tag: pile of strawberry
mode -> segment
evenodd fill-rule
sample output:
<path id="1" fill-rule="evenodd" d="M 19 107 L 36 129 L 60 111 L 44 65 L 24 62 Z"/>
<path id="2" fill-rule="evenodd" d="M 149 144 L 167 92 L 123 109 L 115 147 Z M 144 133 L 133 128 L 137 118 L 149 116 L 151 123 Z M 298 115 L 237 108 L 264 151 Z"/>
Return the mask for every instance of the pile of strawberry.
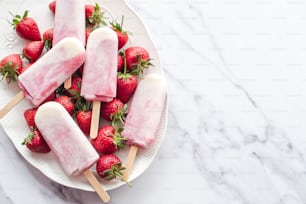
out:
<path id="1" fill-rule="evenodd" d="M 111 22 L 107 22 L 103 12 L 98 4 L 93 5 L 85 4 L 86 32 L 86 41 L 91 32 L 102 25 L 111 27 L 117 33 L 118 39 L 118 58 L 117 93 L 116 98 L 109 102 L 102 103 L 101 108 L 101 119 L 105 125 L 98 130 L 98 134 L 96 138 L 91 140 L 92 145 L 101 156 L 96 164 L 97 173 L 100 177 L 109 180 L 122 176 L 123 167 L 120 158 L 115 154 L 119 151 L 124 148 L 126 139 L 121 136 L 124 126 L 125 118 L 127 114 L 127 104 L 130 100 L 137 86 L 139 78 L 143 73 L 144 70 L 152 66 L 149 53 L 145 48 L 138 46 L 126 46 L 129 38 L 129 33 L 123 30 L 123 16 L 120 23 L 115 21 Z M 28 69 L 41 56 L 52 48 L 53 32 L 53 28 L 49 28 L 41 35 L 39 28 L 35 20 L 28 16 L 28 10 L 22 16 L 18 15 L 14 16 L 11 24 L 16 31 L 17 35 L 27 41 L 22 50 L 22 54 L 16 53 L 11 54 L 3 58 L 0 62 L 0 75 L 9 83 L 18 81 L 18 76 Z M 82 82 L 82 66 L 78 71 L 72 75 L 72 87 L 66 90 L 61 86 L 43 102 L 55 101 L 61 104 L 70 114 L 74 118 L 82 131 L 88 136 L 90 131 L 90 126 L 92 114 L 92 103 L 84 99 L 80 94 L 80 90 Z M 47 153 L 51 150 L 36 127 L 34 119 L 38 106 L 24 111 L 24 118 L 30 130 L 29 135 L 24 139 L 23 143 L 30 151 L 38 153 Z M 53 1 L 48 5 L 51 12 L 55 15 L 57 2 Z"/>

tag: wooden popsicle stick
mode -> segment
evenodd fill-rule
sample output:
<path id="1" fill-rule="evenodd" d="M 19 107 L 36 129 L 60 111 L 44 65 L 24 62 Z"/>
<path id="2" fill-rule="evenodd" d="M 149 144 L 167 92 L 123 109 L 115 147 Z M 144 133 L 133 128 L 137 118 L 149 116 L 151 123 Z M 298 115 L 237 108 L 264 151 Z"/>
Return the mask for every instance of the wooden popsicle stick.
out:
<path id="1" fill-rule="evenodd" d="M 126 168 L 123 173 L 123 179 L 124 181 L 128 181 L 128 178 L 132 168 L 137 154 L 138 148 L 137 146 L 133 145 L 131 146 L 130 147 L 130 151 L 129 149 L 128 157 L 126 162 L 125 167 Z"/>
<path id="2" fill-rule="evenodd" d="M 71 77 L 70 77 L 67 79 L 66 80 L 64 83 L 64 88 L 67 89 L 71 88 L 71 82 L 72 84 L 71 79 Z"/>
<path id="3" fill-rule="evenodd" d="M 9 111 L 21 101 L 24 97 L 24 93 L 21 91 L 16 95 L 15 96 L 15 97 L 0 110 L 0 118 L 4 117 Z"/>
<path id="4" fill-rule="evenodd" d="M 92 139 L 96 138 L 98 132 L 99 124 L 100 112 L 100 108 L 101 102 L 99 101 L 93 101 L 92 116 L 90 131 L 90 138 Z"/>
<path id="5" fill-rule="evenodd" d="M 106 203 L 110 201 L 110 196 L 108 194 L 103 188 L 93 173 L 88 169 L 83 172 L 83 173 L 85 177 L 86 177 L 88 181 L 95 190 L 98 195 L 101 199 L 102 201 Z"/>

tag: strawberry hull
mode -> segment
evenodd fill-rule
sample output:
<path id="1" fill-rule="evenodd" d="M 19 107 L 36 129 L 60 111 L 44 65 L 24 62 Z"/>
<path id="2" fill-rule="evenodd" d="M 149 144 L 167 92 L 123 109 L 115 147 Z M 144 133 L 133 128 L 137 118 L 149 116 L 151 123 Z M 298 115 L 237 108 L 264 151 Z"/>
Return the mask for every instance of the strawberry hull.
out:
<path id="1" fill-rule="evenodd" d="M 29 99 L 34 105 L 39 105 L 51 94 L 69 77 L 83 64 L 86 56 L 85 50 L 81 42 L 74 38 L 65 38 L 60 42 L 53 48 L 31 66 L 28 70 L 19 76 L 19 86 L 24 91 L 25 97 Z"/>

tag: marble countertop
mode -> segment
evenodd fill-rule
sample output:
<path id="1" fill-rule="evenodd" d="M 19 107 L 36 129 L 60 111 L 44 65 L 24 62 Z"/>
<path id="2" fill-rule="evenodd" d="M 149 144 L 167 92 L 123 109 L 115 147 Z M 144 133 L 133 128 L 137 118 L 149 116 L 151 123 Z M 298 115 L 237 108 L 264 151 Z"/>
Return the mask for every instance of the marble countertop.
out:
<path id="1" fill-rule="evenodd" d="M 156 46 L 164 66 L 164 70 L 169 89 L 169 121 L 165 139 L 154 161 L 147 171 L 135 180 L 132 187 L 124 186 L 109 192 L 112 198 L 111 203 L 125 203 L 196 204 L 200 203 L 215 204 L 306 204 L 306 134 L 306 2 L 301 0 L 185 0 L 150 1 L 128 0 L 129 4 L 140 16 L 146 25 Z M 68 188 L 53 182 L 26 162 L 15 149 L 0 127 L 0 204 L 67 204 L 87 203 L 92 204 L 101 203 L 95 193 Z"/>

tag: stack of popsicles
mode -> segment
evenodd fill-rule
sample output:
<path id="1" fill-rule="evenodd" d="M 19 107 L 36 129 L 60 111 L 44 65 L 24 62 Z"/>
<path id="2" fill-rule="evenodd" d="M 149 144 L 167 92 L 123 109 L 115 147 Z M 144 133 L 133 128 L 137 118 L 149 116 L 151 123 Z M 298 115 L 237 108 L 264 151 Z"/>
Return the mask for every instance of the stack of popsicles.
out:
<path id="1" fill-rule="evenodd" d="M 5 107 L 0 110 L 0 119 L 25 97 L 29 99 L 33 105 L 39 105 L 82 65 L 86 58 L 86 54 L 84 46 L 85 42 L 85 4 L 83 0 L 57 0 L 54 31 L 53 48 L 31 66 L 32 67 L 18 77 L 19 85 L 22 91 L 15 96 Z M 35 117 L 35 121 L 38 128 L 42 133 L 44 138 L 68 175 L 77 175 L 83 172 L 90 183 L 104 202 L 108 202 L 110 198 L 96 178 L 89 169 L 97 160 L 99 156 L 82 132 L 65 109 L 59 104 L 55 102 L 49 102 L 40 106 Z"/>
<path id="2" fill-rule="evenodd" d="M 88 39 L 86 52 L 84 48 L 85 40 L 85 27 L 84 0 L 57 0 L 54 31 L 53 48 L 37 61 L 25 72 L 19 76 L 19 85 L 22 91 L 0 111 L 0 119 L 24 97 L 28 98 L 37 107 L 85 62 L 82 81 L 81 94 L 86 100 L 93 101 L 93 113 L 90 136 L 94 138 L 97 134 L 99 125 L 100 107 L 100 102 L 109 102 L 116 96 L 118 39 L 116 34 L 112 29 L 105 27 L 94 30 Z M 108 202 L 110 198 L 93 175 L 89 168 L 98 160 L 99 156 L 83 133 L 65 109 L 59 104 L 55 102 L 47 102 L 40 106 L 36 114 L 35 123 L 66 173 L 73 176 L 83 173 L 94 188 L 103 201 Z M 125 180 L 127 180 L 139 147 L 146 148 L 154 143 L 166 98 L 166 84 L 163 78 L 156 74 L 151 74 L 144 77 L 138 85 L 130 105 L 125 125 L 122 134 L 131 146 L 126 165 Z"/>

